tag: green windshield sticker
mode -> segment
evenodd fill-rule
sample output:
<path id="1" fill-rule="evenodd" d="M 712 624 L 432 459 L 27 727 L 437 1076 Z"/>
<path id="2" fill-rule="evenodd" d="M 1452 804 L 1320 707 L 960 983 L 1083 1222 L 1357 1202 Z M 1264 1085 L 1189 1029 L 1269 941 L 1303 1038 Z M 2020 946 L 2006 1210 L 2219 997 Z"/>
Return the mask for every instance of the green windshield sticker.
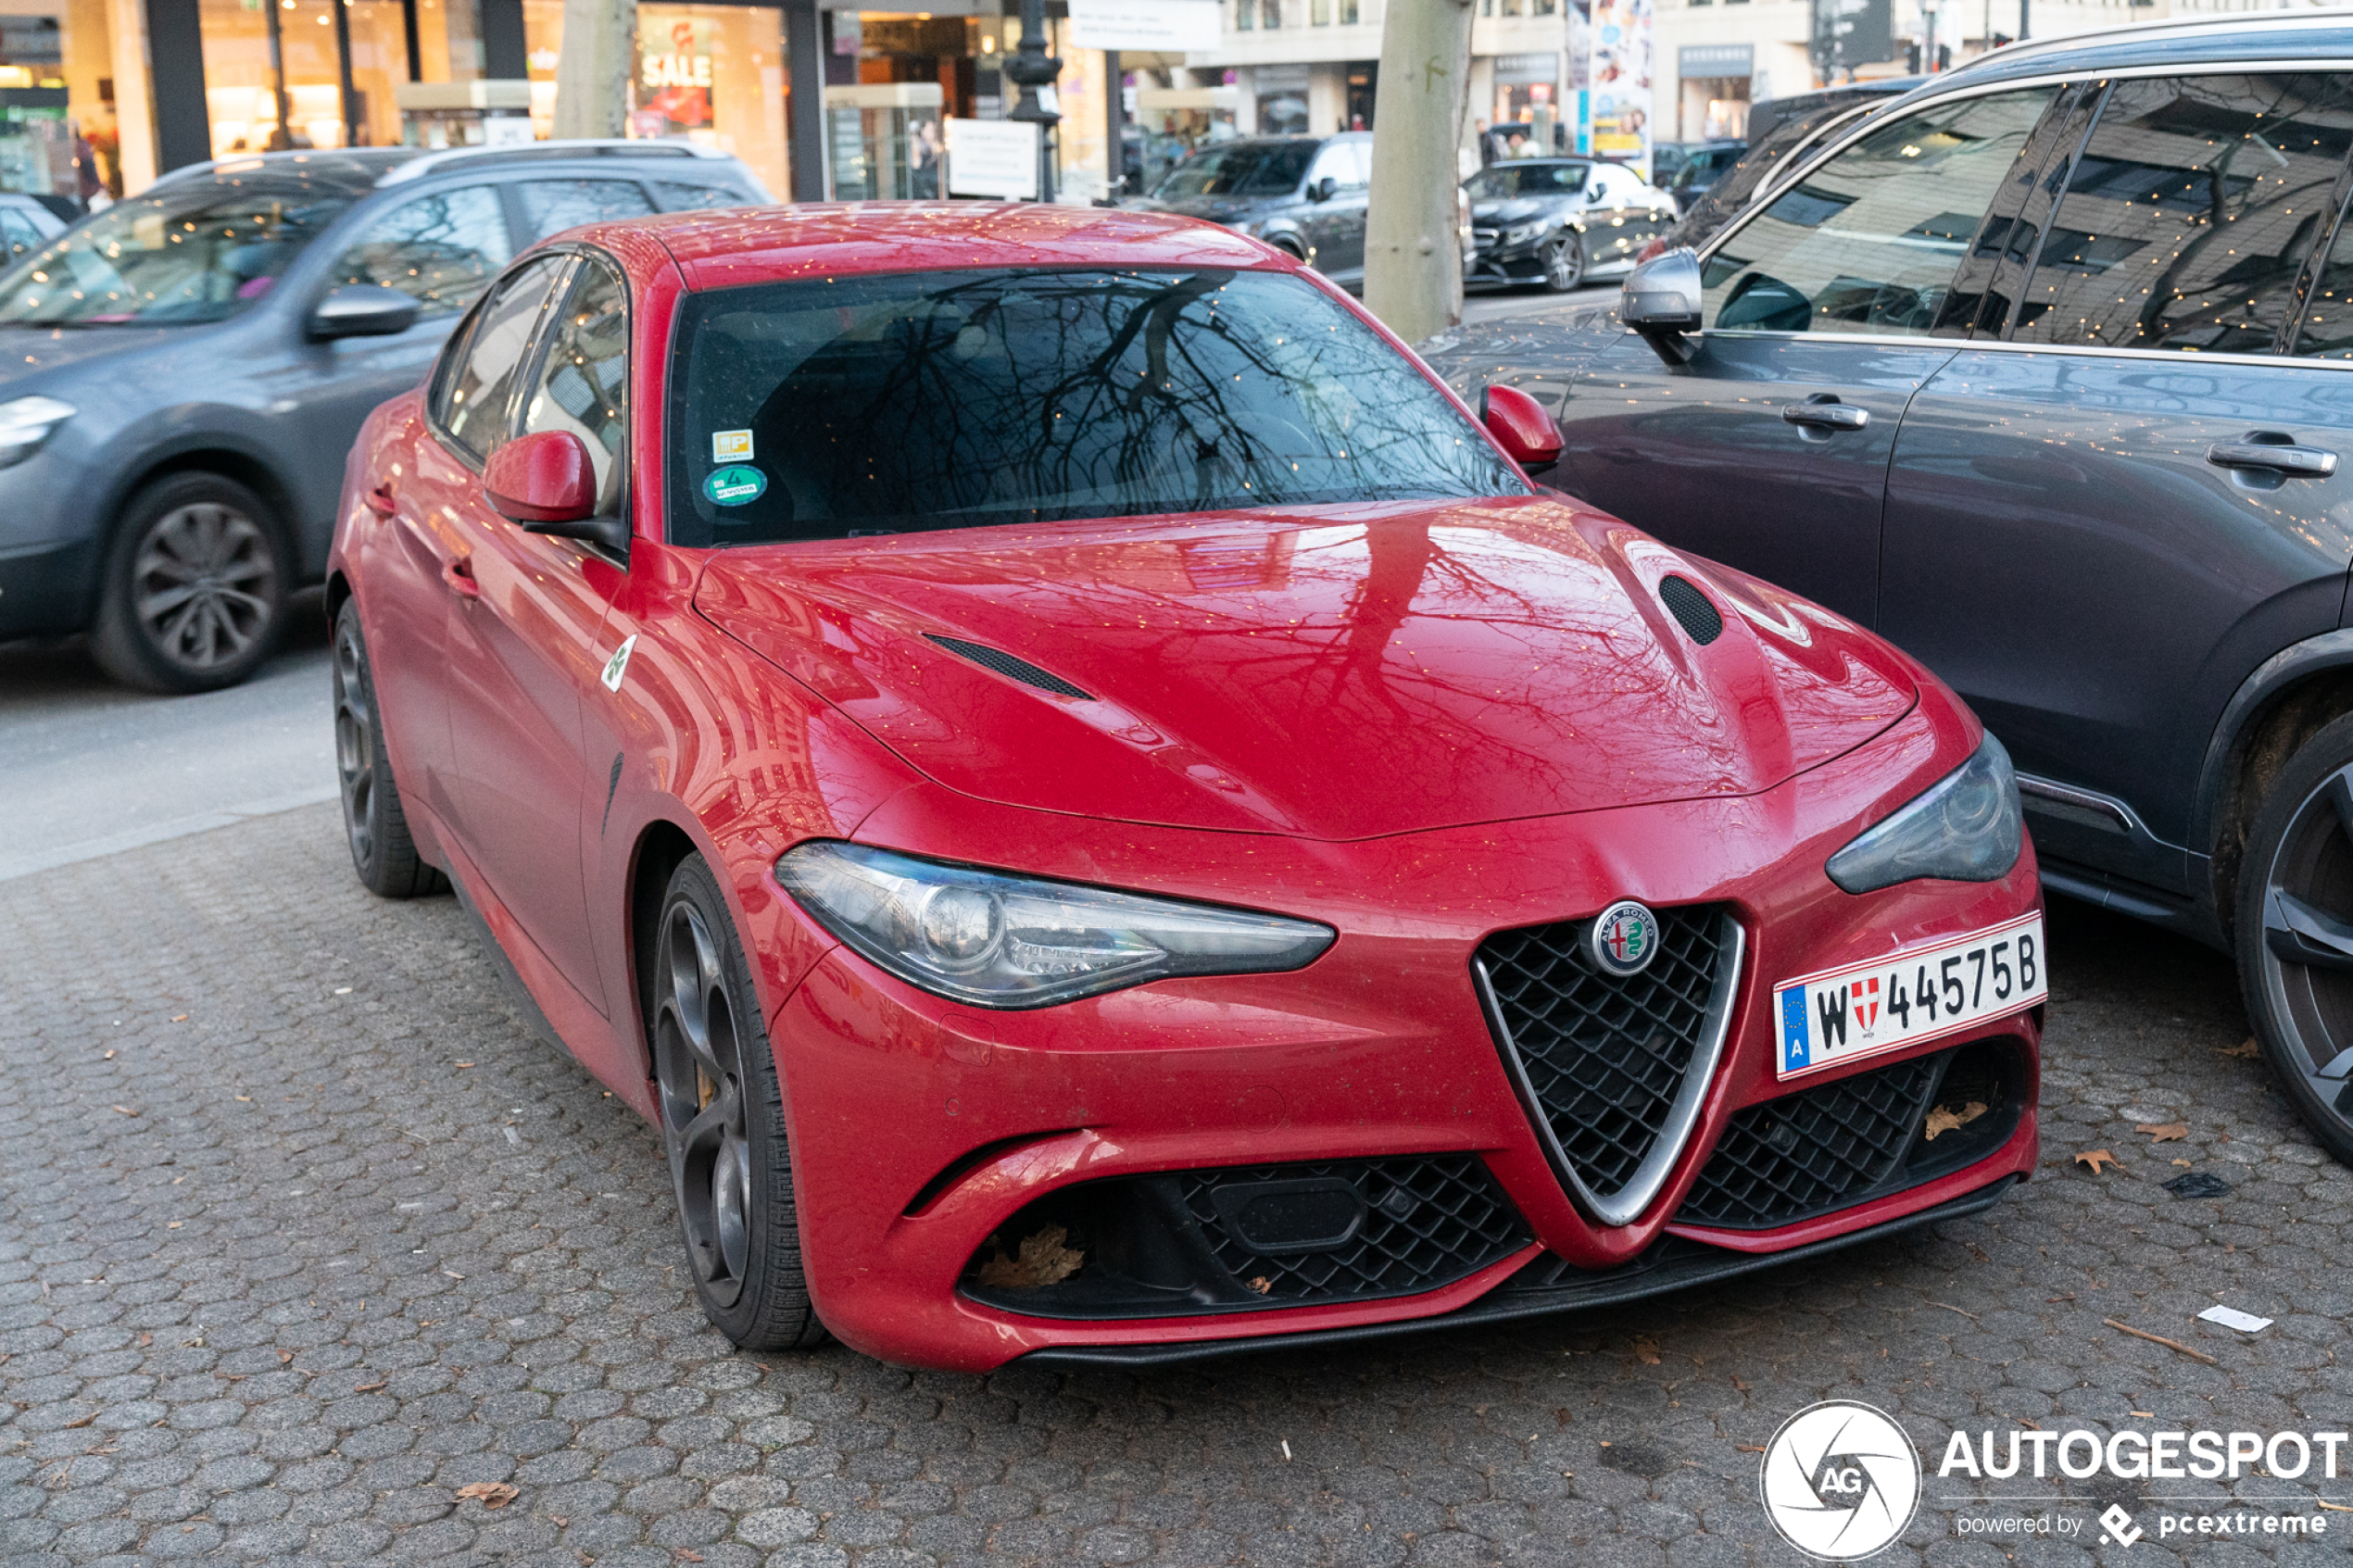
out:
<path id="1" fill-rule="evenodd" d="M 710 474 L 704 483 L 705 495 L 713 504 L 724 507 L 742 506 L 755 500 L 764 494 L 768 482 L 763 472 L 756 468 L 741 465 L 732 465 L 718 470 Z"/>

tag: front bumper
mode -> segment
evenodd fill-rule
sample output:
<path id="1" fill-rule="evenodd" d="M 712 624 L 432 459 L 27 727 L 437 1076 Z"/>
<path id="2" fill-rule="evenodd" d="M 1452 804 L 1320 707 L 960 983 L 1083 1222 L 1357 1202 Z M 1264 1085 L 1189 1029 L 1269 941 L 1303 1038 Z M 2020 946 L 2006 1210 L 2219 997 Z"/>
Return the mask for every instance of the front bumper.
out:
<path id="1" fill-rule="evenodd" d="M 1869 812 L 1927 782 L 1890 759 L 1951 759 L 1954 721 L 1916 710 L 1876 742 L 1758 797 L 1696 800 L 1337 845 L 1091 823 L 988 805 L 924 785 L 893 798 L 860 829 L 862 840 L 967 859 L 1324 918 L 1342 934 L 1325 957 L 1298 973 L 1167 981 L 1036 1011 L 987 1013 L 931 998 L 836 948 L 776 1008 L 770 1031 L 788 1098 L 799 1211 L 812 1295 L 824 1322 L 851 1347 L 889 1361 L 982 1371 L 1023 1356 L 1163 1359 L 1238 1348 L 1265 1337 L 1349 1336 L 1616 1299 L 1871 1233 L 1995 1187 L 2033 1169 L 2039 1009 L 2011 1014 L 1834 1076 L 1828 1086 L 1956 1059 L 1976 1042 L 2012 1063 L 2007 1111 L 1959 1161 L 1906 1157 L 1824 1208 L 1740 1207 L 1709 1167 L 1743 1136 L 1755 1155 L 1757 1106 L 1802 1098 L 1775 1078 L 1771 983 L 2007 920 L 2038 903 L 2032 848 L 2001 883 L 1912 884 L 1855 898 L 1830 886 L 1820 865 Z M 1601 1224 L 1573 1200 L 1536 1134 L 1483 1012 L 1470 960 L 1491 936 L 1589 913 L 1623 896 L 1663 909 L 1707 902 L 1731 910 L 1746 935 L 1728 1037 L 1692 1131 L 1657 1198 L 1629 1223 Z M 1398 1223 L 1410 1228 L 1491 1185 L 1503 1219 L 1441 1257 L 1334 1292 L 1233 1255 L 1197 1172 L 1229 1188 L 1244 1181 L 1357 1183 L 1365 1211 L 1431 1173 Z M 1070 1228 L 1157 1211 L 1190 1264 L 1121 1257 L 1118 1270 L 1175 1284 L 1154 1314 L 1150 1293 L 983 1286 L 973 1265 L 1053 1221 Z M 1924 1101 L 1890 1135 L 1914 1148 Z M 1226 1255 L 1226 1273 L 1204 1281 L 1200 1259 Z"/>
<path id="2" fill-rule="evenodd" d="M 1504 284 L 1540 282 L 1546 276 L 1541 253 L 1542 238 L 1508 247 L 1488 240 L 1477 244 L 1466 263 L 1465 281 L 1466 284 Z"/>

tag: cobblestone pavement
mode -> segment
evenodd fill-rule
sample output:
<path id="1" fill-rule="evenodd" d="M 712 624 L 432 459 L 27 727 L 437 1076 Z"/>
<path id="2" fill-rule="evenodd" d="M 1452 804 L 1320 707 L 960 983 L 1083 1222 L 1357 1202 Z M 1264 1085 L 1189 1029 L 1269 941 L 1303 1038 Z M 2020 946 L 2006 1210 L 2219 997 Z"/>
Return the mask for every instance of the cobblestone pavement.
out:
<path id="1" fill-rule="evenodd" d="M 1894 1411 L 1934 1465 L 1954 1428 L 2343 1429 L 2353 1370 L 2339 1365 L 2353 1183 L 2303 1137 L 2258 1063 L 2221 1053 L 2246 1037 L 2225 964 L 2209 953 L 2073 905 L 2056 908 L 2045 1168 L 1984 1216 L 1630 1310 L 1324 1352 L 1270 1354 L 1142 1375 L 1009 1370 L 984 1379 L 893 1370 L 841 1349 L 752 1360 L 707 1329 L 683 1278 L 657 1137 L 562 1055 L 526 1035 L 452 900 L 384 904 L 353 884 L 331 805 L 29 876 L 0 886 L 0 1562 L 444 1561 L 547 1564 L 1051 1562 L 1703 1565 L 1786 1560 L 1756 1502 L 1756 1447 L 1802 1405 L 1847 1395 Z M 1881 1562 L 1967 1564 L 2341 1560 L 2343 1537 L 2296 1546 L 2238 1536 L 2182 1550 L 2129 1483 L 2009 1483 L 2028 1502 L 1963 1504 L 1931 1474 L 1920 1514 Z M 2283 1496 L 2353 1504 L 2353 1484 L 2248 1478 L 2237 1486 L 2171 1484 L 2209 1511 L 2268 1512 Z M 1957 1538 L 1956 1519 L 2041 1514 L 2052 1504 L 2076 1537 Z M 2150 1533 L 2133 1549 L 2087 1547 L 2093 1512 L 2121 1499 Z M 2235 1184 L 2220 1200 L 2177 1200 L 2160 1187 L 2181 1160 Z M 2192 1320 L 2217 1300 L 2279 1320 L 2252 1338 Z M 2214 1365 L 2103 1325 L 2108 1318 L 2182 1341 Z M 458 1494 L 472 1482 L 516 1486 L 506 1507 Z M 2098 1147 L 2122 1160 L 2096 1176 L 2069 1156 Z M 2159 1145 L 2133 1128 L 2179 1119 L 2189 1135 Z"/>

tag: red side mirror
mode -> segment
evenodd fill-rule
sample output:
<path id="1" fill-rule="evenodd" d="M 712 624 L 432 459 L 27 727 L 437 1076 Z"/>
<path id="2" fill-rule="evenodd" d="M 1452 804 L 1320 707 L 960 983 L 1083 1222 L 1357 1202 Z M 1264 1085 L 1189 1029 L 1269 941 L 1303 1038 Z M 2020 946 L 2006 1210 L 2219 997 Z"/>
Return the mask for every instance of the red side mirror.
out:
<path id="1" fill-rule="evenodd" d="M 596 473 L 587 447 L 579 435 L 568 431 L 544 431 L 526 434 L 501 445 L 491 454 L 484 474 L 484 491 L 493 509 L 523 525 L 570 522 L 591 518 L 595 513 L 598 493 Z"/>
<path id="2" fill-rule="evenodd" d="M 1514 387 L 1491 384 L 1482 394 L 1481 420 L 1505 452 L 1526 470 L 1546 469 L 1557 462 L 1566 440 L 1557 423 L 1535 398 Z"/>

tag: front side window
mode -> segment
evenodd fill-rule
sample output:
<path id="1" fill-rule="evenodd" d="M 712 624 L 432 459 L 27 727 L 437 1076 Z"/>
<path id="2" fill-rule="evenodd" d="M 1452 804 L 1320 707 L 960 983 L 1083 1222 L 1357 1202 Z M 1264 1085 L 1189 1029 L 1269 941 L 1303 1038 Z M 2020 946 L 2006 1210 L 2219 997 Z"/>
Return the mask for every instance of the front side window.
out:
<path id="1" fill-rule="evenodd" d="M 971 270 L 812 280 L 701 292 L 681 306 L 668 431 L 670 536 L 682 545 L 759 543 L 1035 521 L 1333 502 L 1527 494 L 1527 485 L 1416 366 L 1313 285 L 1292 276 L 1223 270 L 1142 272 Z"/>
<path id="2" fill-rule="evenodd" d="M 591 261 L 580 267 L 569 297 L 549 331 L 537 381 L 524 406 L 521 428 L 526 433 L 565 429 L 578 435 L 587 446 L 598 480 L 600 515 L 616 515 L 620 495 L 623 448 L 627 426 L 627 298 L 623 283 L 608 266 Z"/>
<path id="3" fill-rule="evenodd" d="M 553 256 L 536 258 L 509 276 L 481 311 L 448 379 L 442 418 L 451 438 L 476 458 L 484 458 L 504 434 L 507 411 L 516 373 L 546 302 L 563 271 L 566 257 Z"/>
<path id="4" fill-rule="evenodd" d="M 503 211 L 494 187 L 478 185 L 446 191 L 404 203 L 371 223 L 361 237 L 339 257 L 330 276 L 336 284 L 371 284 L 397 289 L 419 299 L 422 317 L 455 314 L 472 301 L 512 257 Z"/>
<path id="5" fill-rule="evenodd" d="M 518 184 L 528 232 L 535 242 L 576 226 L 647 216 L 656 210 L 641 186 L 632 180 L 528 180 Z"/>
<path id="6" fill-rule="evenodd" d="M 1803 178 L 1723 242 L 1705 265 L 1702 321 L 1709 330 L 1927 334 L 1994 192 L 2055 94 L 2056 88 L 2036 88 L 1931 106 L 1876 129 Z"/>
<path id="7" fill-rule="evenodd" d="M 1299 187 L 1315 149 L 1314 144 L 1302 142 L 1244 142 L 1197 151 L 1168 174 L 1153 194 L 1160 200 L 1224 195 L 1246 196 L 1288 194 Z"/>
<path id="8" fill-rule="evenodd" d="M 259 301 L 303 250 L 350 207 L 354 196 L 346 189 L 306 181 L 222 175 L 164 184 L 146 194 L 113 204 L 29 257 L 0 296 L 0 323 L 70 327 L 202 323 L 225 320 Z"/>
<path id="9" fill-rule="evenodd" d="M 2297 272 L 2330 215 L 2329 198 L 2353 137 L 2353 97 L 2340 77 L 2322 75 L 2222 75 L 2119 82 L 2111 90 L 2070 177 L 2018 307 L 2013 342 L 2257 354 L 2270 351 L 2291 307 Z"/>

